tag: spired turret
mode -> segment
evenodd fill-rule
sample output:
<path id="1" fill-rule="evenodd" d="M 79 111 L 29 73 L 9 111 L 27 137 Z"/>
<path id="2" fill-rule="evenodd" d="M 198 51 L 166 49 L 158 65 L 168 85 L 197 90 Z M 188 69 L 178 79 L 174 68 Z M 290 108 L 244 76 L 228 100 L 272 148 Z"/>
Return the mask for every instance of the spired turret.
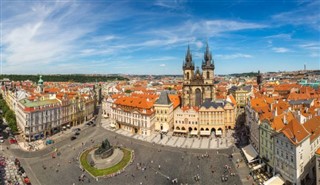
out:
<path id="1" fill-rule="evenodd" d="M 203 71 L 205 69 L 209 69 L 213 70 L 215 69 L 214 65 L 214 61 L 213 61 L 211 52 L 209 51 L 209 47 L 207 42 L 206 50 L 204 54 L 204 60 L 202 62 L 202 67 Z"/>
<path id="2" fill-rule="evenodd" d="M 215 69 L 212 57 L 212 55 L 209 49 L 208 42 L 206 48 L 204 55 L 204 60 L 202 62 L 202 67 L 204 83 L 207 84 L 213 84 L 214 76 L 214 69 Z"/>
<path id="3" fill-rule="evenodd" d="M 187 70 L 188 69 L 193 70 L 195 69 L 194 64 L 192 60 L 192 56 L 189 45 L 188 44 L 187 54 L 186 52 L 185 60 L 183 64 L 183 70 Z"/>
<path id="4" fill-rule="evenodd" d="M 193 79 L 194 75 L 194 64 L 192 60 L 192 56 L 189 45 L 188 44 L 187 54 L 186 52 L 185 61 L 183 63 L 184 82 L 186 84 L 190 84 L 190 80 Z"/>

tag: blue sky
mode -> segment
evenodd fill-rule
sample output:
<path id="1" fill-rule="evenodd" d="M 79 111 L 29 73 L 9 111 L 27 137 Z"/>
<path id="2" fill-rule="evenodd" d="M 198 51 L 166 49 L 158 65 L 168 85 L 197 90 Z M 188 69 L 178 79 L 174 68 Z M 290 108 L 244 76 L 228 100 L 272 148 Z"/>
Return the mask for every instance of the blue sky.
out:
<path id="1" fill-rule="evenodd" d="M 115 73 L 134 74 L 182 74 L 182 63 L 189 43 L 194 61 L 199 66 L 201 62 L 207 41 L 210 47 L 216 65 L 215 74 L 224 74 L 257 71 L 286 71 L 302 69 L 305 63 L 308 69 L 320 69 L 320 1 L 243 1 L 175 0 L 101 1 L 76 1 L 29 1 L 1 0 L 1 50 L 2 72 L 18 74 L 94 73 L 105 74 Z"/>

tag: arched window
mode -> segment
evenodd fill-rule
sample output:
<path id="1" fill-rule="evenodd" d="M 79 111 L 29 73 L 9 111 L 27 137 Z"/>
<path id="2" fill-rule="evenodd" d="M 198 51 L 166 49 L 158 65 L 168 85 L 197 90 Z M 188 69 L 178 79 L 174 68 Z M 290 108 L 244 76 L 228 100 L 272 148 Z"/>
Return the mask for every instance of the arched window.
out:
<path id="1" fill-rule="evenodd" d="M 189 72 L 187 72 L 186 77 L 187 75 L 187 80 L 189 80 Z"/>
<path id="2" fill-rule="evenodd" d="M 207 79 L 211 78 L 210 77 L 210 73 L 211 72 L 207 71 Z"/>

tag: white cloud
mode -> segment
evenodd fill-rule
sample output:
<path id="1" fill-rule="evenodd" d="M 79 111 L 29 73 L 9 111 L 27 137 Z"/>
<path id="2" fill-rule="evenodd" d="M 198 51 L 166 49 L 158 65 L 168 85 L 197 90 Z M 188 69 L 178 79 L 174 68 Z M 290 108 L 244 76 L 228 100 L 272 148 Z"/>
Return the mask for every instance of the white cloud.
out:
<path id="1" fill-rule="evenodd" d="M 315 50 L 320 51 L 320 43 L 312 42 L 308 42 L 310 43 L 306 43 L 298 45 L 300 47 L 304 49 L 311 50 Z"/>
<path id="2" fill-rule="evenodd" d="M 285 12 L 278 14 L 277 14 L 272 17 L 275 22 L 278 23 L 284 24 L 303 25 L 307 25 L 317 30 L 320 30 L 320 20 L 319 11 L 320 1 L 311 1 L 307 3 L 292 11 Z"/>
<path id="3" fill-rule="evenodd" d="M 292 51 L 290 49 L 282 47 L 276 47 L 272 48 L 273 51 L 277 53 L 286 53 Z"/>
<path id="4" fill-rule="evenodd" d="M 253 58 L 253 56 L 248 54 L 236 53 L 237 54 L 223 55 L 214 55 L 218 58 L 227 60 L 231 59 L 242 58 Z"/>
<path id="5" fill-rule="evenodd" d="M 198 49 L 203 47 L 203 43 L 200 41 L 196 41 L 195 44 Z"/>
<path id="6" fill-rule="evenodd" d="M 269 26 L 267 25 L 260 24 L 249 22 L 219 19 L 213 20 L 208 19 L 210 20 L 203 20 L 187 21 L 179 25 L 172 27 L 161 29 L 157 29 L 149 31 L 147 32 L 156 35 L 162 35 L 168 37 L 168 36 L 173 37 L 173 36 L 180 37 L 205 37 L 207 38 L 228 32 L 243 30 L 250 29 L 259 29 L 264 28 Z"/>
<path id="7" fill-rule="evenodd" d="M 158 66 L 162 67 L 166 67 L 166 64 L 161 64 Z"/>
<path id="8" fill-rule="evenodd" d="M 185 1 L 183 0 L 157 0 L 154 4 L 154 5 L 169 9 L 183 9 L 184 7 L 184 5 Z"/>
<path id="9" fill-rule="evenodd" d="M 320 57 L 320 53 L 318 52 L 313 52 L 308 56 L 315 58 Z"/>
<path id="10" fill-rule="evenodd" d="M 265 37 L 265 38 L 270 39 L 282 39 L 289 40 L 293 37 L 292 36 L 291 34 L 278 34 L 274 35 L 270 35 Z"/>
<path id="11" fill-rule="evenodd" d="M 101 47 L 103 45 L 91 42 L 102 42 L 105 44 L 120 37 L 112 34 L 108 34 L 100 36 L 88 36 L 98 29 L 98 25 L 101 21 L 110 22 L 121 19 L 128 15 L 122 16 L 119 11 L 106 11 L 101 14 L 94 11 L 95 7 L 88 4 L 83 4 L 72 1 L 54 1 L 39 3 L 36 2 L 26 3 L 20 1 L 11 3 L 12 8 L 3 9 L 4 18 L 3 23 L 3 41 L 0 46 L 3 47 L 3 59 L 4 63 L 3 70 L 6 73 L 15 73 L 23 68 L 25 72 L 34 73 L 47 70 L 57 62 L 66 61 L 64 62 L 73 64 L 78 56 L 85 56 L 101 54 L 110 54 L 119 48 L 113 47 Z M 110 3 L 104 9 L 119 9 L 115 3 Z M 18 9 L 12 7 L 21 7 L 25 7 Z"/>

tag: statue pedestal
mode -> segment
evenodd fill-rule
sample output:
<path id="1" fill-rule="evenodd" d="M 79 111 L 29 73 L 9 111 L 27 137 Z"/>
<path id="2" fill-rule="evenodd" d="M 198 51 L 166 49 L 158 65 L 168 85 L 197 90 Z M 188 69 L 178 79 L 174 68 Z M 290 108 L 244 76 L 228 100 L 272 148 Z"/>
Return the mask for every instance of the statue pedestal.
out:
<path id="1" fill-rule="evenodd" d="M 114 149 L 112 147 L 112 151 L 111 155 L 107 156 L 107 155 L 111 153 L 106 153 L 106 155 L 100 156 L 95 154 L 95 151 L 99 149 L 92 150 L 89 154 L 87 159 L 89 163 L 92 162 L 94 162 L 94 167 L 98 169 L 103 169 L 111 167 L 115 165 L 121 161 L 124 155 L 121 149 L 118 148 Z M 108 157 L 105 157 L 106 156 Z"/>

